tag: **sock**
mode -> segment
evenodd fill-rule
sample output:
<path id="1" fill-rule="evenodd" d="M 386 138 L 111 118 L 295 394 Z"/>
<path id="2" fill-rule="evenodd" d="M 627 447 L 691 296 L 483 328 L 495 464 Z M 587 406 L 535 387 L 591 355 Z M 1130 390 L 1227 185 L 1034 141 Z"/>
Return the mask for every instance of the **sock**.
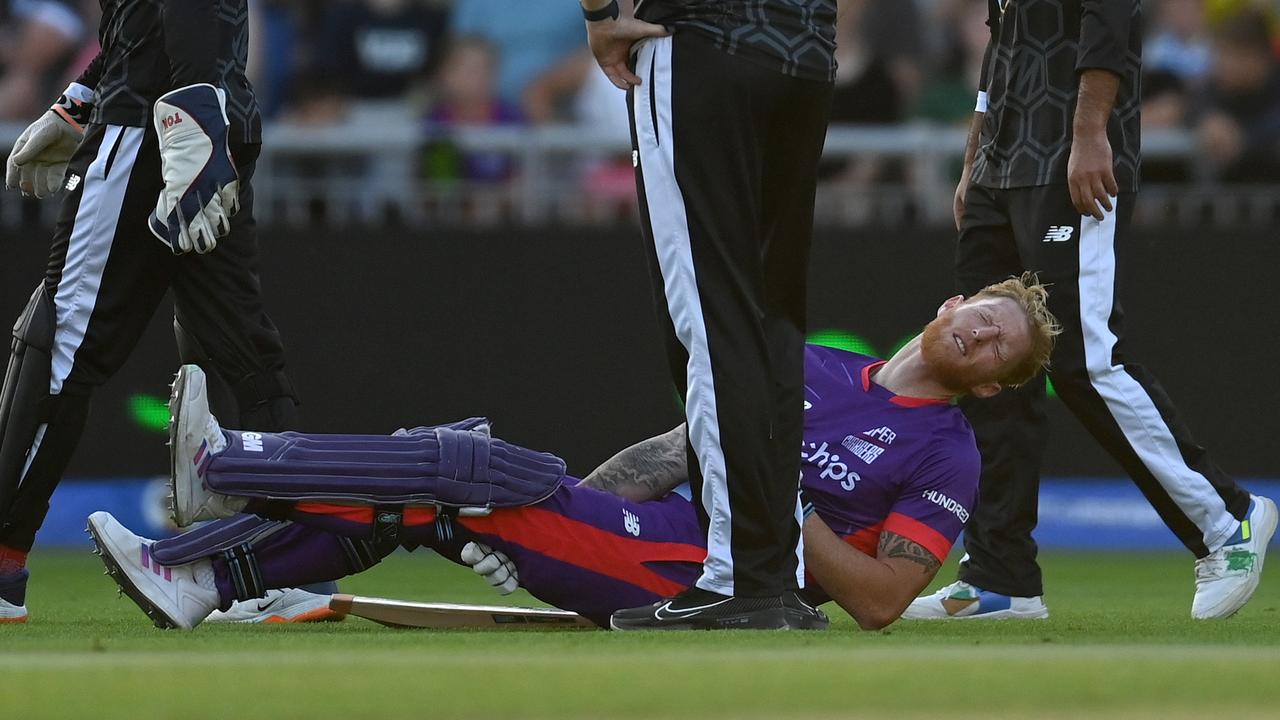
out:
<path id="1" fill-rule="evenodd" d="M 17 572 L 4 576 L 0 576 L 0 599 L 15 606 L 23 606 L 25 602 L 25 592 L 29 573 L 25 568 Z"/>
<path id="2" fill-rule="evenodd" d="M 26 562 L 28 554 L 26 551 L 20 551 L 6 546 L 0 545 L 0 577 L 16 574 L 26 568 Z"/>

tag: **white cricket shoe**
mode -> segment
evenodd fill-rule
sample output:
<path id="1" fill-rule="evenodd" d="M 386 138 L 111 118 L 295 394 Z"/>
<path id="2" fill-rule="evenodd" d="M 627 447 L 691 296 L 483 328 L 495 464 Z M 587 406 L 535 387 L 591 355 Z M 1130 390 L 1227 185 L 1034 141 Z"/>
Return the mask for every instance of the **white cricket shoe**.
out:
<path id="1" fill-rule="evenodd" d="M 199 521 L 230 517 L 243 510 L 246 500 L 215 494 L 205 489 L 203 479 L 212 457 L 227 447 L 227 442 L 217 421 L 210 411 L 207 398 L 205 373 L 196 365 L 184 365 L 179 370 L 172 386 L 169 406 L 170 412 L 171 505 L 173 522 L 181 528 Z"/>
<path id="2" fill-rule="evenodd" d="M 1195 562 L 1195 578 L 1196 590 L 1192 607 L 1192 617 L 1196 619 L 1214 619 L 1230 617 L 1246 604 L 1259 585 L 1267 546 L 1276 530 L 1278 514 L 1276 504 L 1269 498 L 1252 495 L 1249 511 L 1236 534 L 1222 547 Z"/>
<path id="3" fill-rule="evenodd" d="M 0 624 L 23 623 L 27 622 L 28 617 L 28 613 L 25 605 L 15 605 L 0 598 Z"/>
<path id="4" fill-rule="evenodd" d="M 130 597 L 153 621 L 156 626 L 163 629 L 175 628 L 192 629 L 207 617 L 219 604 L 211 560 L 206 559 L 178 566 L 164 566 L 157 563 L 150 554 L 152 541 L 133 534 L 108 513 L 100 511 L 89 516 L 87 528 L 107 569 L 107 573 L 116 581 L 122 592 Z"/>
<path id="5" fill-rule="evenodd" d="M 0 624 L 15 624 L 27 622 L 28 612 L 25 606 L 25 593 L 29 575 L 28 571 L 24 569 L 15 573 L 0 576 Z"/>
<path id="6" fill-rule="evenodd" d="M 964 619 L 1045 619 L 1050 616 L 1042 596 L 1028 597 L 1009 596 L 981 589 L 960 580 L 931 594 L 918 597 L 906 608 L 901 619 L 931 620 Z"/>
<path id="7" fill-rule="evenodd" d="M 344 620 L 344 616 L 331 610 L 329 604 L 332 596 L 313 593 L 300 589 L 268 590 L 263 598 L 236 602 L 226 611 L 215 611 L 204 621 L 212 623 L 300 623 Z"/>

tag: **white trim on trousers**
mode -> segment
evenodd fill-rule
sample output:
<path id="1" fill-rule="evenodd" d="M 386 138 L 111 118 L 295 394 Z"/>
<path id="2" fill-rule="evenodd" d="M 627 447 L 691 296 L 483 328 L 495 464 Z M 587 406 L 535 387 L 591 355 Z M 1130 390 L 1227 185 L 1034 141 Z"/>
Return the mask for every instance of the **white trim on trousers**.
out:
<path id="1" fill-rule="evenodd" d="M 75 356 L 83 342 L 97 301 L 106 264 L 111 251 L 135 160 L 143 140 L 144 128 L 106 126 L 96 157 L 82 178 L 83 188 L 69 240 L 62 274 L 55 293 L 56 325 L 52 355 L 50 395 L 58 395 L 74 366 Z M 110 175 L 105 174 L 110 160 Z M 145 227 L 138 227 L 138 232 L 145 232 Z"/>
<path id="2" fill-rule="evenodd" d="M 1236 530 L 1238 522 L 1228 511 L 1224 502 L 1208 479 L 1187 465 L 1168 426 L 1145 389 L 1122 367 L 1111 362 L 1118 340 L 1108 324 L 1114 307 L 1116 263 L 1114 247 L 1118 198 L 1112 197 L 1113 209 L 1100 221 L 1088 215 L 1082 216 L 1079 249 L 1078 297 L 1086 365 L 1089 380 L 1135 453 L 1180 510 L 1202 532 L 1205 545 L 1211 552 L 1218 549 Z"/>
<path id="3" fill-rule="evenodd" d="M 668 308 L 677 337 L 688 353 L 686 408 L 688 437 L 698 459 L 703 479 L 701 501 L 710 519 L 703 573 L 695 584 L 702 589 L 728 595 L 734 594 L 734 569 L 731 548 L 732 519 L 728 493 L 726 463 L 721 441 L 711 356 L 693 260 L 686 208 L 675 174 L 671 97 L 672 87 L 672 38 L 648 39 L 638 46 L 637 71 L 645 81 L 633 91 L 633 105 L 640 164 L 654 242 Z"/>

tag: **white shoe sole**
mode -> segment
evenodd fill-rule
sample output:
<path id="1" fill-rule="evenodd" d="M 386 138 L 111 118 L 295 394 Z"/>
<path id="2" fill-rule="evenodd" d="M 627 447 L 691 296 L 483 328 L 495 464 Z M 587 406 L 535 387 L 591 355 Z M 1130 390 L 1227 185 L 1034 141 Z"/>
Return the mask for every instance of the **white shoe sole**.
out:
<path id="1" fill-rule="evenodd" d="M 968 620 L 1040 620 L 1050 618 L 1047 608 L 1032 610 L 1016 610 L 1011 608 L 979 614 L 969 615 L 950 615 L 908 616 L 905 612 L 901 619 L 906 620 L 937 621 Z"/>
<path id="2" fill-rule="evenodd" d="M 188 452 L 182 449 L 182 440 L 190 435 L 190 425 L 189 414 L 181 411 L 184 401 L 197 381 L 203 383 L 204 377 L 198 370 L 192 373 L 187 366 L 183 366 L 176 375 L 169 404 L 170 418 L 170 455 L 171 465 L 170 488 L 171 518 L 177 527 L 187 527 L 195 523 L 199 508 L 194 506 L 192 491 L 201 481 L 195 475 L 196 469 Z"/>
<path id="3" fill-rule="evenodd" d="M 1250 517 L 1250 529 L 1253 537 L 1258 539 L 1257 544 L 1258 550 L 1255 570 L 1246 582 L 1238 590 L 1227 597 L 1211 611 L 1193 615 L 1193 619 L 1224 619 L 1230 617 L 1240 610 L 1251 598 L 1260 584 L 1267 548 L 1276 530 L 1280 515 L 1274 501 L 1267 497 L 1255 496 L 1257 501 L 1257 518 Z"/>
<path id="4" fill-rule="evenodd" d="M 205 619 L 205 623 L 234 623 L 245 624 L 262 623 L 277 624 L 300 623 L 325 623 L 342 620 L 347 617 L 329 609 L 329 603 L 334 597 L 327 594 L 319 594 L 293 589 L 288 589 L 262 607 L 262 600 L 237 602 L 228 612 L 215 612 Z"/>
<path id="5" fill-rule="evenodd" d="M 0 624 L 17 624 L 26 623 L 28 619 L 28 614 L 25 606 L 16 606 L 4 601 L 0 601 Z"/>

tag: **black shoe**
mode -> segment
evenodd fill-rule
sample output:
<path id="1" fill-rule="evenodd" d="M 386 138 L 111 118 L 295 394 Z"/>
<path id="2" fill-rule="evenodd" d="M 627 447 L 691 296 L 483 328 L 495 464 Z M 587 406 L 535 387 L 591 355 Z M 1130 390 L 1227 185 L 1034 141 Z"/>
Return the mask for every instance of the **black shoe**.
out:
<path id="1" fill-rule="evenodd" d="M 785 591 L 782 597 L 786 620 L 790 630 L 823 630 L 829 626 L 829 619 L 824 612 L 816 607 L 809 605 L 799 592 L 793 590 Z"/>
<path id="2" fill-rule="evenodd" d="M 703 629 L 753 629 L 784 630 L 789 628 L 781 597 L 751 598 L 727 596 L 693 587 L 673 597 L 644 607 L 620 610 L 612 615 L 610 623 L 613 630 L 680 630 Z"/>

